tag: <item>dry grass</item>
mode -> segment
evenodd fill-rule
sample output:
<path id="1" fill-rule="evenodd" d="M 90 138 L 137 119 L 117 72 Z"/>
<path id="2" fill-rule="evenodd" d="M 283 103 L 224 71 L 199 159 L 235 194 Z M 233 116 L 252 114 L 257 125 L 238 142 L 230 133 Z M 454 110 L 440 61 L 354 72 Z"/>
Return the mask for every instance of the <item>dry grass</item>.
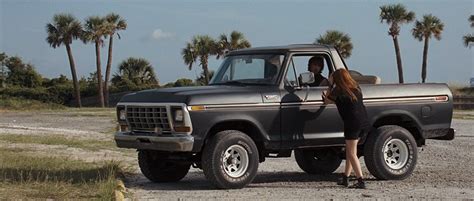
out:
<path id="1" fill-rule="evenodd" d="M 114 192 L 118 184 L 117 178 L 122 177 L 130 172 L 128 169 L 123 167 L 120 163 L 112 161 L 99 163 L 88 163 L 67 158 L 51 157 L 41 157 L 33 156 L 23 153 L 17 149 L 0 149 L 0 198 L 15 199 L 83 199 L 114 200 Z"/>
<path id="2" fill-rule="evenodd" d="M 116 149 L 115 143 L 111 139 L 111 141 L 87 140 L 83 140 L 58 136 L 46 135 L 42 136 L 38 135 L 29 135 L 7 134 L 0 134 L 0 141 L 4 141 L 12 143 L 24 143 L 33 144 L 56 145 L 65 145 L 71 147 L 79 148 L 92 151 L 96 151 L 102 149 Z"/>
<path id="3" fill-rule="evenodd" d="M 455 110 L 453 114 L 453 118 L 456 119 L 473 120 L 474 120 L 474 111 L 473 113 L 469 112 L 465 112 L 468 111 L 472 111 L 470 110 Z"/>

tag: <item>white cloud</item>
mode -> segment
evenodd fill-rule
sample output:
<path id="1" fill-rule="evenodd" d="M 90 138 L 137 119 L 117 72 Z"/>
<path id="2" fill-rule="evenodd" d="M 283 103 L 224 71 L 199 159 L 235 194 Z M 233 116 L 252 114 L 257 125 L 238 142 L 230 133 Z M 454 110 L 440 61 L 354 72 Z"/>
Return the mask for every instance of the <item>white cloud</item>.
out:
<path id="1" fill-rule="evenodd" d="M 153 32 L 151 37 L 156 40 L 158 40 L 170 38 L 174 37 L 174 33 L 168 32 L 166 32 L 160 29 L 155 29 Z"/>

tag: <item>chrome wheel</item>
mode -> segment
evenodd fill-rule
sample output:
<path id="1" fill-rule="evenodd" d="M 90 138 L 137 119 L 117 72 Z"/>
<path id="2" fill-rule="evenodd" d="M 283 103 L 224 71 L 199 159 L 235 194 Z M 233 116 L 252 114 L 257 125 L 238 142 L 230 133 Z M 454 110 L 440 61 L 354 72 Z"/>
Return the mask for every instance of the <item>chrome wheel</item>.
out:
<path id="1" fill-rule="evenodd" d="M 249 158 L 247 150 L 242 146 L 240 145 L 232 145 L 225 151 L 222 158 L 222 162 L 225 173 L 229 176 L 235 178 L 241 177 L 247 171 L 249 163 Z"/>
<path id="2" fill-rule="evenodd" d="M 383 152 L 384 160 L 388 167 L 395 170 L 400 169 L 405 166 L 408 160 L 409 154 L 409 150 L 407 145 L 402 140 L 398 139 L 390 139 L 390 140 L 386 142 L 383 148 Z"/>

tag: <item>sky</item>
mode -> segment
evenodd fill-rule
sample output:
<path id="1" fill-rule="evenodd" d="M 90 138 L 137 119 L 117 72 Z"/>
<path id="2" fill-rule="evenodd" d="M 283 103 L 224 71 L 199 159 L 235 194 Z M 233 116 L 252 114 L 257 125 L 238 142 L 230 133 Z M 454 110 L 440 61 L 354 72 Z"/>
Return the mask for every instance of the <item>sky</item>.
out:
<path id="1" fill-rule="evenodd" d="M 233 30 L 241 31 L 254 47 L 292 44 L 311 43 L 328 30 L 339 30 L 350 35 L 354 47 L 351 57 L 346 60 L 348 67 L 364 74 L 376 75 L 381 77 L 383 83 L 393 83 L 398 81 L 398 77 L 393 42 L 388 34 L 388 25 L 379 22 L 380 6 L 396 2 L 402 3 L 420 19 L 424 14 L 432 14 L 440 18 L 445 25 L 441 41 L 433 39 L 429 43 L 427 81 L 462 84 L 467 84 L 470 77 L 474 77 L 474 47 L 466 48 L 461 40 L 464 35 L 474 32 L 467 19 L 474 11 L 474 0 L 374 1 L 364 0 L 358 1 L 352 0 L 316 1 L 252 0 L 232 1 L 228 0 L 174 1 L 116 0 L 112 1 L 84 0 L 51 1 L 43 0 L 0 0 L 0 51 L 12 56 L 20 56 L 23 60 L 32 64 L 43 76 L 51 78 L 63 74 L 70 77 L 71 73 L 64 45 L 53 50 L 45 40 L 46 36 L 45 26 L 56 13 L 70 13 L 83 22 L 86 17 L 95 15 L 104 16 L 113 11 L 127 20 L 128 28 L 120 33 L 122 39 L 114 41 L 112 73 L 116 73 L 118 64 L 129 57 L 139 57 L 147 59 L 153 66 L 161 85 L 183 77 L 195 79 L 201 71 L 201 66 L 195 65 L 190 71 L 181 58 L 181 50 L 194 35 L 206 34 L 216 38 L 223 33 L 229 34 Z M 413 38 L 411 31 L 414 23 L 402 25 L 399 39 L 406 83 L 421 83 L 421 70 L 423 43 Z M 96 69 L 94 45 L 73 41 L 72 50 L 79 76 L 87 76 Z M 222 60 L 211 58 L 209 66 L 211 70 L 217 69 Z M 107 46 L 101 48 L 103 69 L 105 69 Z"/>

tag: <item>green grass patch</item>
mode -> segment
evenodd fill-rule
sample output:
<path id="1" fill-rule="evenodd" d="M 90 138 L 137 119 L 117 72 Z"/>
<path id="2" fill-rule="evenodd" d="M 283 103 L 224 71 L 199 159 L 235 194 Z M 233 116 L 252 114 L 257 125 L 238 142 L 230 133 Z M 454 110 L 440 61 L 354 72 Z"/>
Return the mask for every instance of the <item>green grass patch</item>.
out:
<path id="1" fill-rule="evenodd" d="M 117 149 L 114 141 L 85 140 L 80 139 L 68 138 L 60 136 L 55 136 L 43 135 L 45 136 L 37 135 L 29 135 L 7 134 L 0 134 L 0 141 L 6 141 L 12 143 L 31 143 L 35 144 L 54 145 L 63 145 L 71 147 L 80 148 L 92 151 L 95 151 L 103 149 Z"/>
<path id="2" fill-rule="evenodd" d="M 37 100 L 25 99 L 16 97 L 0 96 L 0 110 L 62 110 L 66 108 L 65 106 L 59 104 L 42 102 Z"/>
<path id="3" fill-rule="evenodd" d="M 117 188 L 118 183 L 117 179 L 131 173 L 130 169 L 125 168 L 118 162 L 113 161 L 98 163 L 88 163 L 80 161 L 57 157 L 40 157 L 10 149 L 0 149 L 0 198 L 17 199 L 75 199 L 114 200 L 114 192 Z"/>
<path id="4" fill-rule="evenodd" d="M 474 112 L 473 114 L 463 113 L 456 113 L 456 112 L 453 114 L 453 118 L 456 119 L 474 120 Z"/>

